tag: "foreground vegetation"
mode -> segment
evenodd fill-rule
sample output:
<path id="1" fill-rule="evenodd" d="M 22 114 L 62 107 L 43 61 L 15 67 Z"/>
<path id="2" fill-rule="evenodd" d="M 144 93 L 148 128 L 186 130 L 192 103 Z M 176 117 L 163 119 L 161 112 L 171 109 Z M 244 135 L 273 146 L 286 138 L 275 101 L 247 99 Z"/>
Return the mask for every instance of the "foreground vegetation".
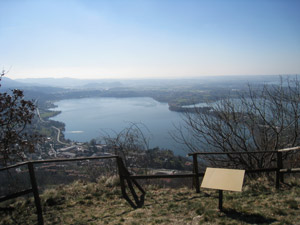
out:
<path id="1" fill-rule="evenodd" d="M 224 212 L 218 212 L 218 193 L 214 190 L 202 189 L 200 194 L 195 193 L 193 189 L 185 187 L 173 189 L 152 185 L 144 186 L 147 192 L 144 207 L 137 209 L 131 208 L 127 202 L 122 198 L 117 178 L 113 177 L 107 178 L 103 177 L 94 183 L 90 183 L 82 181 L 77 181 L 70 185 L 61 186 L 57 186 L 53 189 L 47 189 L 41 196 L 45 224 L 192 224 L 299 224 L 300 218 L 300 183 L 296 178 L 291 178 L 288 183 L 282 186 L 281 190 L 275 190 L 272 185 L 264 179 L 259 179 L 255 181 L 246 182 L 242 193 L 230 192 L 224 192 Z M 35 208 L 33 198 L 21 198 L 7 202 L 3 202 L 0 206 L 2 210 L 0 212 L 1 224 L 36 224 L 36 219 Z"/>

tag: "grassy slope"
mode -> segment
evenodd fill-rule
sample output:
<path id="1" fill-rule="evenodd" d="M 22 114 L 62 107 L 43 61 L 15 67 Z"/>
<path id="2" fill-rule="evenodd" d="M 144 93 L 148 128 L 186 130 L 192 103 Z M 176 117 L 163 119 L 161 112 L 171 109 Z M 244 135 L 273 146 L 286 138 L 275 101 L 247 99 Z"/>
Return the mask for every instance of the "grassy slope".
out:
<path id="1" fill-rule="evenodd" d="M 96 183 L 87 183 L 79 181 L 67 186 L 60 186 L 55 189 L 46 190 L 41 196 L 43 208 L 45 224 L 300 224 L 300 183 L 295 179 L 290 182 L 291 186 L 285 185 L 279 192 L 264 182 L 259 181 L 251 184 L 245 185 L 243 193 L 224 192 L 224 206 L 225 212 L 219 212 L 216 210 L 218 206 L 218 195 L 216 191 L 203 189 L 200 194 L 196 194 L 194 190 L 186 188 L 175 189 L 161 188 L 150 186 L 145 187 L 147 193 L 144 206 L 139 209 L 132 209 L 126 201 L 120 197 L 120 191 L 118 186 L 112 185 L 116 182 L 102 178 Z M 21 198 L 13 202 L 2 203 L 0 207 L 12 207 L 13 209 L 10 213 L 7 211 L 0 211 L 1 224 L 35 224 L 36 220 L 35 209 L 32 198 L 24 199 Z"/>

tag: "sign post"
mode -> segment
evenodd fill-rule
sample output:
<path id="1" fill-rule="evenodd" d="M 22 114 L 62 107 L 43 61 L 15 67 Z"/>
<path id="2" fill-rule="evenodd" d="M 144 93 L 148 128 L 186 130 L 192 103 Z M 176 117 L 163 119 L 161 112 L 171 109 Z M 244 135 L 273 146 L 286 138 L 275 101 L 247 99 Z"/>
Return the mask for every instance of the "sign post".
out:
<path id="1" fill-rule="evenodd" d="M 237 191 L 241 192 L 242 190 L 243 182 L 244 178 L 245 170 L 230 169 L 214 168 L 207 168 L 201 185 L 202 188 L 206 188 L 219 190 L 219 210 L 222 211 L 223 209 L 223 190 L 232 191 Z"/>
<path id="2" fill-rule="evenodd" d="M 219 190 L 219 210 L 222 211 L 223 209 L 223 190 Z"/>

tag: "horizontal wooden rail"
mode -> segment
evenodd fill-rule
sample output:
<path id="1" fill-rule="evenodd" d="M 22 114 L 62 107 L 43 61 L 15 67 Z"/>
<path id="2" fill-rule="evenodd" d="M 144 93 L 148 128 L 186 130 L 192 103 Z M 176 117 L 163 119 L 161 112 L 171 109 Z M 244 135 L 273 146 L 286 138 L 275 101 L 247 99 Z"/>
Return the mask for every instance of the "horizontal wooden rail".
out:
<path id="1" fill-rule="evenodd" d="M 9 166 L 2 168 L 0 168 L 0 171 L 2 171 L 6 170 L 11 169 L 22 166 L 27 165 L 28 162 L 21 162 L 23 163 L 18 163 L 14 165 Z"/>
<path id="2" fill-rule="evenodd" d="M 280 173 L 299 173 L 300 172 L 300 168 L 293 168 L 289 169 L 280 169 Z"/>
<path id="3" fill-rule="evenodd" d="M 188 156 L 197 155 L 218 155 L 235 154 L 253 154 L 262 153 L 260 154 L 265 153 L 276 153 L 279 151 L 251 151 L 249 152 L 197 152 L 189 153 Z"/>
<path id="4" fill-rule="evenodd" d="M 283 152 L 294 151 L 300 150 L 300 146 L 296 146 L 298 147 L 294 147 L 282 149 L 277 150 L 265 151 L 258 151 L 240 152 L 196 152 L 188 153 L 188 156 L 197 155 L 218 155 L 235 154 L 248 154 L 271 153 Z"/>
<path id="5" fill-rule="evenodd" d="M 57 159 L 44 160 L 30 161 L 35 164 L 43 163 L 47 163 L 62 162 L 79 161 L 86 160 L 90 160 L 105 159 L 116 158 L 119 156 L 113 155 L 111 156 L 105 156 L 89 157 L 83 157 L 73 158 Z"/>
<path id="6" fill-rule="evenodd" d="M 77 161 L 90 160 L 105 159 L 116 158 L 119 156 L 113 155 L 111 156 L 105 156 L 87 157 L 69 158 L 56 159 L 42 160 L 36 160 L 19 163 L 14 165 L 3 168 L 0 168 L 0 171 L 2 171 L 14 168 L 21 166 L 26 165 L 29 163 L 37 164 L 46 163 L 64 162 Z"/>
<path id="7" fill-rule="evenodd" d="M 169 178 L 183 178 L 194 177 L 197 175 L 193 173 L 189 173 L 187 174 L 162 174 L 146 175 L 131 175 L 130 178 L 139 179 L 152 179 Z M 199 173 L 198 175 L 199 177 L 204 176 L 204 173 Z"/>
<path id="8" fill-rule="evenodd" d="M 277 168 L 263 168 L 261 169 L 247 170 L 246 169 L 245 173 L 253 173 L 268 172 L 272 172 L 277 171 Z"/>
<path id="9" fill-rule="evenodd" d="M 298 147 L 294 147 L 277 150 L 280 152 L 294 151 L 300 150 L 300 146 L 296 146 Z"/>
<path id="10" fill-rule="evenodd" d="M 169 178 L 185 178 L 194 177 L 197 175 L 194 173 L 190 173 L 186 174 L 166 174 L 142 175 L 130 175 L 130 178 L 139 179 L 152 179 Z M 269 172 L 273 172 L 277 170 L 277 168 L 265 168 L 263 169 L 247 170 L 244 172 L 248 173 L 252 173 Z M 204 172 L 199 172 L 198 175 L 198 177 L 202 177 L 204 176 Z M 300 172 L 300 169 L 299 170 Z"/>
<path id="11" fill-rule="evenodd" d="M 33 191 L 32 189 L 29 189 L 25 190 L 15 193 L 8 195 L 4 197 L 2 197 L 0 198 L 0 202 L 1 202 L 11 199 L 19 197 L 23 195 L 29 194 L 33 192 Z"/>

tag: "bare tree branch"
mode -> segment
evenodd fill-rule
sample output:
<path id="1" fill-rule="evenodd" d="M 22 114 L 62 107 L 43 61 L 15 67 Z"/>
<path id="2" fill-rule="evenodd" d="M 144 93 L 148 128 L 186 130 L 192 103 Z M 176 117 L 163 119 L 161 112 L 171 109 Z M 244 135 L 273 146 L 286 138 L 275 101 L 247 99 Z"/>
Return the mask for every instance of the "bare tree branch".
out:
<path id="1" fill-rule="evenodd" d="M 233 98 L 229 95 L 227 98 L 211 104 L 208 106 L 212 109 L 208 111 L 195 107 L 195 109 L 184 114 L 184 125 L 176 126 L 176 132 L 171 135 L 177 142 L 185 144 L 191 152 L 211 151 L 216 152 L 240 152 L 263 151 L 272 151 L 287 147 L 292 147 L 300 144 L 299 134 L 300 100 L 300 83 L 297 77 L 293 78 L 289 77 L 285 78 L 281 77 L 279 83 L 275 85 L 252 86 L 248 84 L 248 91 L 243 93 L 238 98 Z M 275 160 L 275 153 L 262 153 L 260 154 L 232 155 L 228 154 L 222 158 L 207 158 L 211 164 L 224 163 L 228 165 L 250 169 L 267 167 L 273 164 Z"/>

